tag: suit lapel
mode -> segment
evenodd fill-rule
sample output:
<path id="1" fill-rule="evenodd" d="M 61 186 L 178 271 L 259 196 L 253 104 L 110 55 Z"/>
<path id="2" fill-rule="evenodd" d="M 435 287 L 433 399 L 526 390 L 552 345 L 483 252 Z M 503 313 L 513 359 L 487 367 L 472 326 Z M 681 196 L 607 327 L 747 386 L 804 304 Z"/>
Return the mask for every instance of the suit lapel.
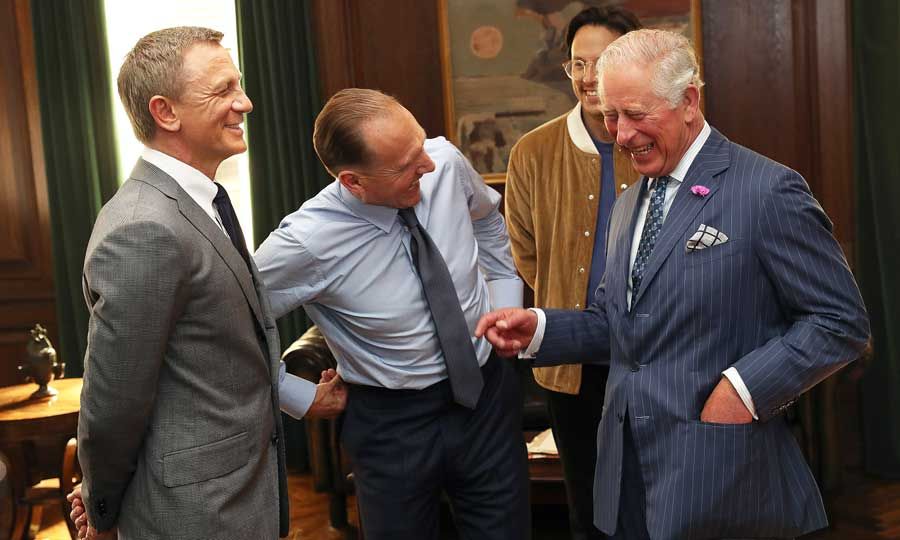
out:
<path id="1" fill-rule="evenodd" d="M 719 187 L 719 173 L 728 168 L 730 159 L 727 139 L 713 128 L 709 137 L 691 165 L 682 184 L 679 189 L 665 219 L 656 244 L 650 256 L 635 303 L 642 297 L 649 288 L 654 278 L 674 247 L 684 235 L 685 229 L 689 226 L 706 203 L 713 198 Z M 709 193 L 703 197 L 692 194 L 691 188 L 698 185 L 709 188 Z"/>
<path id="2" fill-rule="evenodd" d="M 627 291 L 628 275 L 630 271 L 630 256 L 632 249 L 634 230 L 638 215 L 641 201 L 646 191 L 646 177 L 642 176 L 637 184 L 622 193 L 621 200 L 623 211 L 619 231 L 611 231 L 610 238 L 616 238 L 618 243 L 617 252 L 619 259 L 608 264 L 609 270 L 614 268 L 622 284 L 615 291 L 615 295 L 622 306 L 627 306 Z"/>
<path id="3" fill-rule="evenodd" d="M 167 196 L 175 200 L 181 213 L 209 242 L 235 276 L 263 334 L 265 326 L 258 294 L 249 269 L 241 256 L 228 237 L 180 186 L 174 179 L 156 167 L 140 158 L 131 177 L 154 186 Z"/>

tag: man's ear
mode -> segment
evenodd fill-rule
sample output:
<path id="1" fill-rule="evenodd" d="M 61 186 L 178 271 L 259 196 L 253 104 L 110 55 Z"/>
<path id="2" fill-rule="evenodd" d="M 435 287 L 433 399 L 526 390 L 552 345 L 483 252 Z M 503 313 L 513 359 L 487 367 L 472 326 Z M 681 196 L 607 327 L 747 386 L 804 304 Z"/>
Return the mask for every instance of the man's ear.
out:
<path id="1" fill-rule="evenodd" d="M 688 122 L 692 122 L 700 113 L 700 91 L 695 85 L 691 84 L 685 89 L 683 100 L 683 103 L 685 107 L 685 120 Z"/>
<path id="2" fill-rule="evenodd" d="M 148 106 L 150 113 L 158 127 L 163 130 L 170 132 L 176 132 L 180 130 L 181 122 L 170 99 L 160 95 L 156 95 L 151 98 Z"/>
<path id="3" fill-rule="evenodd" d="M 361 200 L 363 200 L 364 188 L 361 183 L 360 178 L 357 174 L 349 170 L 343 170 L 338 173 L 337 178 L 342 185 L 356 197 Z"/>

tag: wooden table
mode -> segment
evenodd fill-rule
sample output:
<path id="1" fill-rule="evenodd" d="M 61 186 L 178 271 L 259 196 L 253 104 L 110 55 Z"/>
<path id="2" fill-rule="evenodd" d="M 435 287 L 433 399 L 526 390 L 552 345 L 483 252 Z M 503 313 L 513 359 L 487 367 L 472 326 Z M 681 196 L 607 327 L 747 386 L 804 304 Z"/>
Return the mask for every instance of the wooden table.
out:
<path id="1" fill-rule="evenodd" d="M 4 501 L 0 492 L 0 502 L 4 507 L 0 512 L 0 540 L 28 538 L 33 517 L 40 519 L 40 503 L 49 500 L 61 503 L 68 523 L 68 503 L 64 500 L 77 474 L 74 440 L 70 441 L 76 435 L 82 383 L 80 378 L 54 380 L 50 385 L 60 393 L 50 399 L 28 400 L 29 396 L 38 388 L 34 383 L 0 388 L 0 458 L 7 469 L 11 500 Z M 44 478 L 60 478 L 60 488 L 30 489 Z M 70 534 L 75 530 L 69 522 Z"/>
<path id="2" fill-rule="evenodd" d="M 528 464 L 528 471 L 531 489 L 530 501 L 534 505 L 566 505 L 567 501 L 561 460 L 556 456 L 550 456 L 534 457 L 529 455 Z M 525 431 L 525 440 L 530 441 L 540 432 L 536 431 Z"/>

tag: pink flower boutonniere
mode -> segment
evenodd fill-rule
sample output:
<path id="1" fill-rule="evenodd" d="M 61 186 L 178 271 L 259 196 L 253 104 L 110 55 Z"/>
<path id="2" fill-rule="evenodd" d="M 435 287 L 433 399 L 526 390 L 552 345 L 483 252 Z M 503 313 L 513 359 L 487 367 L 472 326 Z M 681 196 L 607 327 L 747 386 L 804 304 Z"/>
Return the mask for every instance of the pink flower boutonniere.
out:
<path id="1" fill-rule="evenodd" d="M 709 188 L 701 185 L 696 185 L 691 187 L 691 193 L 697 196 L 702 197 L 706 197 L 710 192 Z"/>

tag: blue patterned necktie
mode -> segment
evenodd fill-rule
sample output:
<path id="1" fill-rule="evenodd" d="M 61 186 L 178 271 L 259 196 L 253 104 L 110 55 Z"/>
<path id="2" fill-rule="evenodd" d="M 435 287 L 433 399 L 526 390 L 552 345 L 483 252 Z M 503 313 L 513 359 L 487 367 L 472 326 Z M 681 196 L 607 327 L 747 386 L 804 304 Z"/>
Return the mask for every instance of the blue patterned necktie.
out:
<path id="1" fill-rule="evenodd" d="M 635 260 L 631 271 L 632 285 L 631 308 L 633 308 L 640 290 L 643 274 L 662 226 L 664 205 L 666 189 L 670 179 L 667 175 L 656 179 L 641 236 Z"/>
<path id="2" fill-rule="evenodd" d="M 458 296 L 446 263 L 434 242 L 419 222 L 413 208 L 399 209 L 399 215 L 411 234 L 410 246 L 415 267 L 418 272 L 435 326 L 438 339 L 443 352 L 451 388 L 456 403 L 471 409 L 475 408 L 484 385 L 483 378 L 471 338 L 471 334 L 461 308 Z"/>

